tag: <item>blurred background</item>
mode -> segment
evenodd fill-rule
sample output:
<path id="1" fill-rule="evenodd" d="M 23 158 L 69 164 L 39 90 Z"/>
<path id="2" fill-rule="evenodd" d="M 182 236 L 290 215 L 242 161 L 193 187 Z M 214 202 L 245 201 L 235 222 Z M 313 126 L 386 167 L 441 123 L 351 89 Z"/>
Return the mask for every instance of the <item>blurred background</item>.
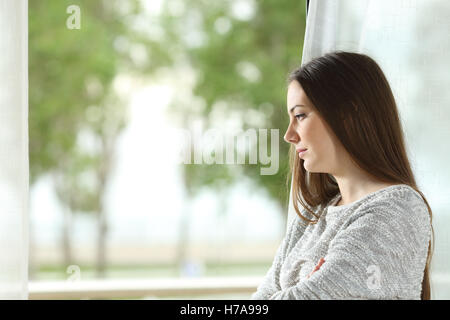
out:
<path id="1" fill-rule="evenodd" d="M 306 20 L 306 0 L 231 0 L 217 1 L 195 0 L 56 0 L 29 1 L 29 142 L 30 164 L 30 240 L 29 279 L 36 282 L 66 280 L 74 276 L 81 280 L 108 279 L 140 279 L 265 276 L 286 229 L 289 186 L 285 184 L 288 171 L 288 145 L 282 140 L 288 121 L 286 110 L 286 78 L 289 72 L 301 64 Z M 392 29 L 404 28 L 405 41 L 418 44 L 420 50 L 399 54 L 403 43 L 397 42 L 392 57 L 409 57 L 402 67 L 407 66 L 408 81 L 390 76 L 398 71 L 398 63 L 380 61 L 396 94 L 417 179 L 434 212 L 433 219 L 437 242 L 432 271 L 449 279 L 449 236 L 448 189 L 443 188 L 450 175 L 447 164 L 449 149 L 438 144 L 450 136 L 449 127 L 443 123 L 449 111 L 433 97 L 449 101 L 444 89 L 449 77 L 445 68 L 430 70 L 429 60 L 446 65 L 449 40 L 431 29 L 430 22 L 447 26 L 449 21 L 441 14 L 449 11 L 446 1 L 435 0 L 431 2 L 402 1 L 402 5 L 414 19 L 396 19 Z M 275 175 L 261 175 L 262 164 L 182 164 L 179 152 L 188 144 L 195 145 L 195 133 L 189 141 L 180 133 L 193 132 L 198 128 L 227 130 L 278 129 L 279 167 Z M 343 25 L 339 41 L 351 47 L 344 38 L 358 38 L 354 27 L 346 30 Z M 342 12 L 348 19 L 347 27 L 360 22 L 361 17 L 350 12 Z M 381 14 L 375 12 L 367 28 L 377 28 Z M 383 39 L 389 41 L 389 33 L 373 32 L 379 39 L 370 39 L 374 44 Z M 73 4 L 79 7 L 79 29 L 73 16 L 77 11 L 67 11 Z M 247 151 L 257 149 L 251 144 L 243 149 L 235 148 L 247 158 Z M 426 86 L 420 76 L 426 72 L 432 75 Z M 440 297 L 450 296 L 447 284 Z M 251 295 L 247 294 L 228 296 L 247 299 Z M 374 51 L 386 53 L 384 45 Z"/>
<path id="2" fill-rule="evenodd" d="M 286 228 L 288 192 L 286 181 L 288 166 L 288 146 L 282 139 L 288 120 L 285 109 L 286 77 L 289 71 L 300 65 L 305 27 L 306 1 L 279 0 L 257 1 L 246 0 L 220 1 L 186 0 L 29 1 L 29 37 L 30 227 L 30 281 L 67 280 L 77 268 L 81 279 L 265 275 Z M 242 129 L 256 128 L 279 129 L 279 171 L 273 175 L 260 175 L 261 164 L 183 164 L 178 161 L 182 140 L 179 129 L 193 130 L 193 123 L 203 128 Z M 72 4 L 80 7 L 80 29 L 67 27 L 73 12 L 66 11 Z"/>

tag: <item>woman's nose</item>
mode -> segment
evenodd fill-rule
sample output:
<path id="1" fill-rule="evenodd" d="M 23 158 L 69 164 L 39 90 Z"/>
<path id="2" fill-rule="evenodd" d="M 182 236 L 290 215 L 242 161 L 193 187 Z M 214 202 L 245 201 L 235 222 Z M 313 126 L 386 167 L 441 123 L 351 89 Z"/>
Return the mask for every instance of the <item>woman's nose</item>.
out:
<path id="1" fill-rule="evenodd" d="M 296 144 L 298 141 L 298 135 L 295 131 L 290 128 L 289 127 L 284 136 L 284 139 L 286 142 Z"/>

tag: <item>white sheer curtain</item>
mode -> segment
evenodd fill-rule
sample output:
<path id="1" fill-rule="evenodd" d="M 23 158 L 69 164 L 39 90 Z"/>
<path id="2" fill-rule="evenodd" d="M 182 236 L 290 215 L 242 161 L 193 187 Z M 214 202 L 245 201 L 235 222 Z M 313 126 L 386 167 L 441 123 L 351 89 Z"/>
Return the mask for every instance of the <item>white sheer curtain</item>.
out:
<path id="1" fill-rule="evenodd" d="M 0 0 L 0 126 L 0 260 L 0 299 L 28 299 L 28 294 L 28 135 L 28 44 L 28 4 L 26 0 Z"/>
<path id="2" fill-rule="evenodd" d="M 448 266 L 450 259 L 450 188 L 448 184 L 450 177 L 449 161 L 450 157 L 450 126 L 447 121 L 450 117 L 450 60 L 447 55 L 450 50 L 450 1 L 442 0 L 311 0 L 308 13 L 302 60 L 303 64 L 332 50 L 344 50 L 367 54 L 378 62 L 388 78 L 396 97 L 401 117 L 410 158 L 419 187 L 426 197 L 433 211 L 433 224 L 436 240 L 431 272 L 433 299 L 450 299 L 450 270 Z M 290 203 L 288 222 L 294 217 L 295 211 Z"/>

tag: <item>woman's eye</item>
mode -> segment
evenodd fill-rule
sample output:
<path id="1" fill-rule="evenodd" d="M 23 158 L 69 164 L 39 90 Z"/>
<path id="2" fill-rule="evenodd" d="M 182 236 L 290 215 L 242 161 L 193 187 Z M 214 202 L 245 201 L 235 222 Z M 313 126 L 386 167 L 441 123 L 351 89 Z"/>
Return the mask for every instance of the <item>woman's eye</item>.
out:
<path id="1" fill-rule="evenodd" d="M 298 119 L 300 119 L 300 117 L 304 117 L 305 115 L 305 113 L 300 113 L 302 114 L 298 114 L 294 116 Z"/>

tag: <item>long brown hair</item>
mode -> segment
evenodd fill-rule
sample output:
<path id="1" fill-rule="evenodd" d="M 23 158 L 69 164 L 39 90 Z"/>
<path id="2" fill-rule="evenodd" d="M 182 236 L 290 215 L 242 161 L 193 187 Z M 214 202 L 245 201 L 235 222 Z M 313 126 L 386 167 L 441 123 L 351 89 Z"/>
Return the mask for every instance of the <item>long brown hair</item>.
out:
<path id="1" fill-rule="evenodd" d="M 432 211 L 423 193 L 418 189 L 406 151 L 403 132 L 395 100 L 390 86 L 382 70 L 372 58 L 364 54 L 340 51 L 334 51 L 314 59 L 292 72 L 288 78 L 288 83 L 297 80 L 311 102 L 348 153 L 354 163 L 378 181 L 396 184 L 407 184 L 421 195 L 428 209 L 431 221 Z M 312 210 L 336 197 L 339 190 L 337 183 L 333 176 L 327 173 L 307 173 L 303 166 L 303 160 L 296 155 L 295 147 L 291 144 L 290 155 L 290 173 L 287 178 L 292 178 L 292 201 L 296 212 L 306 223 L 316 223 L 319 217 Z M 431 259 L 434 248 L 434 231 L 431 223 L 432 239 L 429 243 L 427 258 L 422 285 L 421 300 L 431 299 L 430 276 Z M 302 215 L 298 206 L 299 202 L 317 220 L 311 220 Z"/>

